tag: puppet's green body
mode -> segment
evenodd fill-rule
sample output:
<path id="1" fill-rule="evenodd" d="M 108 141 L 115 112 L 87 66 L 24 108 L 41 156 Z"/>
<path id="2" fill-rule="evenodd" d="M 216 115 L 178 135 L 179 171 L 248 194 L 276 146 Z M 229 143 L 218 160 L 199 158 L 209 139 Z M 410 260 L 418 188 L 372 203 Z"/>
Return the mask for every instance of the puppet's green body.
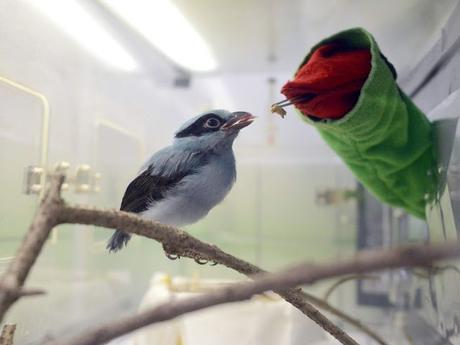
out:
<path id="1" fill-rule="evenodd" d="M 381 200 L 397 207 L 403 208 L 414 215 L 424 218 L 426 201 L 434 196 L 436 185 L 436 163 L 432 135 L 432 125 L 426 117 L 399 88 L 395 80 L 396 74 L 393 67 L 380 52 L 377 43 L 367 31 L 358 28 L 345 31 L 324 40 L 314 47 L 312 51 L 322 44 L 338 40 L 353 48 L 369 48 L 372 56 L 371 71 L 361 91 L 358 101 L 352 110 L 339 120 L 324 120 L 316 121 L 302 114 L 303 119 L 316 127 L 324 139 L 337 153 L 363 184 Z M 311 51 L 302 64 L 308 61 Z"/>

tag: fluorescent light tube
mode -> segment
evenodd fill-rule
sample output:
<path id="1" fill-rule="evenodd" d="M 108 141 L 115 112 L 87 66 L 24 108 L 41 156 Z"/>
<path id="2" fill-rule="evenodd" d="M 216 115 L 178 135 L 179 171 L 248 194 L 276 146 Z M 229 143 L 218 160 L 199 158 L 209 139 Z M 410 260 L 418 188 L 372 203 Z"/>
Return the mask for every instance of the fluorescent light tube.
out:
<path id="1" fill-rule="evenodd" d="M 149 41 L 153 45 L 165 55 L 179 65 L 188 70 L 201 72 L 208 71 L 215 69 L 217 64 L 210 49 L 205 41 L 177 8 L 168 0 L 100 0 L 103 4 Z"/>
<path id="2" fill-rule="evenodd" d="M 48 17 L 53 22 L 58 25 L 61 29 L 76 40 L 86 50 L 91 53 L 101 61 L 110 66 L 127 71 L 134 71 L 137 67 L 137 63 L 129 53 L 106 31 L 100 23 L 86 11 L 82 7 L 76 0 L 32 0 L 27 2 Z"/>

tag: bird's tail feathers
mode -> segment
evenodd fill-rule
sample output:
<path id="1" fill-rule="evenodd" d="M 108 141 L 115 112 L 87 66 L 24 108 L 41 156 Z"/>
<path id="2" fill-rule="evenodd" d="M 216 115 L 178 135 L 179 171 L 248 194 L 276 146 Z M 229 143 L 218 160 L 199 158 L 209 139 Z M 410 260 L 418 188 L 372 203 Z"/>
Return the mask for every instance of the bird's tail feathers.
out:
<path id="1" fill-rule="evenodd" d="M 116 230 L 108 242 L 106 247 L 109 251 L 110 252 L 116 252 L 120 250 L 125 246 L 126 246 L 131 237 L 131 235 L 130 234 L 120 230 Z"/>

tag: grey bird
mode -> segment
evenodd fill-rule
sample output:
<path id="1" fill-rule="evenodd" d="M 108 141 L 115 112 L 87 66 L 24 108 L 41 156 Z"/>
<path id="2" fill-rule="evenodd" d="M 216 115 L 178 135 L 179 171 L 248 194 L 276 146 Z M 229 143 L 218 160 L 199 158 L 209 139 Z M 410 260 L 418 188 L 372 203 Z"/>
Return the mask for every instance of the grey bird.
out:
<path id="1" fill-rule="evenodd" d="M 173 226 L 182 226 L 194 223 L 206 216 L 211 209 L 222 201 L 234 184 L 236 177 L 235 161 L 232 145 L 240 130 L 252 123 L 255 117 L 247 112 L 231 112 L 224 110 L 214 110 L 199 115 L 185 123 L 176 133 L 172 145 L 164 148 L 155 153 L 144 165 L 137 176 L 128 186 L 123 196 L 120 209 L 124 211 L 135 213 L 142 217 Z M 120 229 L 115 231 L 107 245 L 107 249 L 111 252 L 115 252 L 127 245 L 131 235 Z"/>

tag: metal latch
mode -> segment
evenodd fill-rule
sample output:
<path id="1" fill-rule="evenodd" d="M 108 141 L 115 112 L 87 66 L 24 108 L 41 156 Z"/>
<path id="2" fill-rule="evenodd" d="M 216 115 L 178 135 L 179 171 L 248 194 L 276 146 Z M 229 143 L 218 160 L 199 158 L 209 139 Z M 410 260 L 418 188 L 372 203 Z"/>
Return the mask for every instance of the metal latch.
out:
<path id="1" fill-rule="evenodd" d="M 54 173 L 64 175 L 65 177 L 64 183 L 62 184 L 61 189 L 62 190 L 64 191 L 68 190 L 69 186 L 68 179 L 69 179 L 68 175 L 68 171 L 70 167 L 70 165 L 69 163 L 65 161 L 63 161 L 56 163 L 54 166 Z"/>
<path id="2" fill-rule="evenodd" d="M 61 187 L 63 191 L 70 189 L 70 185 L 73 185 L 75 193 L 96 193 L 100 192 L 101 188 L 100 184 L 101 176 L 100 172 L 93 173 L 91 168 L 89 165 L 85 164 L 78 165 L 74 176 L 69 174 L 70 163 L 62 161 L 55 164 L 52 170 L 52 173 L 58 173 L 65 176 L 65 180 Z M 38 166 L 29 166 L 25 168 L 23 188 L 24 193 L 29 195 L 34 194 L 40 194 L 43 189 L 43 185 L 49 177 L 49 174 L 42 168 Z"/>
<path id="3" fill-rule="evenodd" d="M 90 166 L 86 164 L 82 164 L 82 165 L 77 166 L 75 178 L 74 182 L 75 186 L 75 192 L 80 193 L 87 193 L 91 192 L 92 179 L 91 172 L 91 168 Z"/>
<path id="4" fill-rule="evenodd" d="M 93 172 L 92 168 L 86 164 L 81 165 L 77 166 L 76 173 L 73 182 L 75 186 L 75 193 L 97 193 L 101 191 L 100 181 L 101 179 L 101 173 L 97 172 Z"/>
<path id="5" fill-rule="evenodd" d="M 24 178 L 23 189 L 24 193 L 29 195 L 32 194 L 39 194 L 42 189 L 42 180 L 44 172 L 43 168 L 36 166 L 27 166 L 24 171 Z"/>

